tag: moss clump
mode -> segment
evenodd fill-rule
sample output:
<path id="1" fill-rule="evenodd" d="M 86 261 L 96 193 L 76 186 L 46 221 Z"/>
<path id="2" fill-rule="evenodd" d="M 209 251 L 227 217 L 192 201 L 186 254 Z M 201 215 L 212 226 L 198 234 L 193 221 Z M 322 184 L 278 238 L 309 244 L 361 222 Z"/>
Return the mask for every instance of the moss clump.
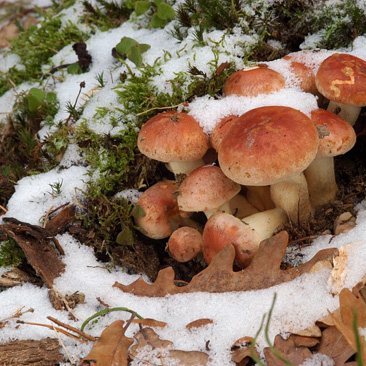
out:
<path id="1" fill-rule="evenodd" d="M 32 88 L 30 91 L 20 93 L 14 106 L 14 113 L 8 116 L 7 123 L 1 126 L 0 135 L 2 139 L 2 143 L 0 149 L 0 173 L 15 182 L 25 176 L 35 172 L 43 172 L 53 167 L 55 163 L 51 157 L 44 154 L 42 150 L 42 146 L 38 140 L 36 135 L 40 128 L 42 122 L 51 122 L 59 109 L 59 105 L 55 94 L 45 92 L 41 89 Z"/>
<path id="2" fill-rule="evenodd" d="M 7 240 L 3 241 L 0 245 L 0 267 L 16 267 L 20 265 L 25 259 L 25 257 L 24 253 L 16 242 L 16 241 L 11 238 Z"/>
<path id="3" fill-rule="evenodd" d="M 67 45 L 71 43 L 80 42 L 84 40 L 88 37 L 85 33 L 81 32 L 75 24 L 69 22 L 65 25 L 63 25 L 61 17 L 49 12 L 41 22 L 39 26 L 32 26 L 20 33 L 18 38 L 11 40 L 10 52 L 19 56 L 24 69 L 19 69 L 15 67 L 10 68 L 7 73 L 0 73 L 0 96 L 2 95 L 14 85 L 18 85 L 25 81 L 39 81 L 43 75 L 42 66 L 49 63 L 50 58 Z"/>
<path id="4" fill-rule="evenodd" d="M 84 14 L 80 20 L 82 23 L 86 23 L 93 28 L 94 26 L 102 31 L 106 31 L 110 29 L 115 28 L 119 26 L 124 22 L 129 19 L 130 15 L 134 10 L 134 1 L 124 1 L 119 4 L 116 2 L 111 2 L 103 0 L 96 0 L 97 5 L 93 5 L 90 1 L 84 0 L 82 4 L 84 8 Z"/>

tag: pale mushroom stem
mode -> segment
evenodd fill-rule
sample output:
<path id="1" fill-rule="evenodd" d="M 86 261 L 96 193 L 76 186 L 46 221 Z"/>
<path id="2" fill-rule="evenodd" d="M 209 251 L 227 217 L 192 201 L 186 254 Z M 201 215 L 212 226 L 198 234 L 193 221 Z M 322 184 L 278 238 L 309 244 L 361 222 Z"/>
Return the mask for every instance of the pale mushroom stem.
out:
<path id="1" fill-rule="evenodd" d="M 282 208 L 287 214 L 292 223 L 298 225 L 307 221 L 311 214 L 312 208 L 310 203 L 307 183 L 304 174 L 301 172 L 281 182 L 271 185 L 271 193 L 272 199 L 276 206 Z"/>
<path id="2" fill-rule="evenodd" d="M 199 160 L 189 161 L 182 161 L 170 162 L 166 164 L 167 168 L 176 175 L 181 174 L 189 175 L 193 170 L 205 165 L 205 163 L 203 159 L 197 159 Z"/>
<path id="3" fill-rule="evenodd" d="M 275 208 L 273 209 L 264 211 L 253 214 L 241 220 L 243 223 L 249 225 L 258 235 L 261 241 L 269 238 L 279 229 L 286 223 L 288 222 L 288 218 L 286 213 L 283 209 L 279 208 Z"/>
<path id="4" fill-rule="evenodd" d="M 357 106 L 352 106 L 333 101 L 330 101 L 327 110 L 337 115 L 341 118 L 346 121 L 352 126 L 354 126 L 358 118 L 361 111 L 361 107 Z"/>
<path id="5" fill-rule="evenodd" d="M 304 173 L 308 184 L 309 196 L 312 207 L 316 208 L 324 205 L 334 200 L 338 189 L 335 178 L 334 161 L 334 157 L 323 157 L 314 159 L 313 161 L 305 171 Z"/>
<path id="6" fill-rule="evenodd" d="M 209 210 L 205 210 L 204 212 L 208 220 L 214 213 L 218 212 L 222 212 L 230 214 L 232 214 L 232 209 L 231 209 L 229 201 L 228 201 L 224 203 L 224 204 L 217 208 Z"/>
<path id="7" fill-rule="evenodd" d="M 275 206 L 272 200 L 270 190 L 270 186 L 246 186 L 247 190 L 246 197 L 249 203 L 251 204 L 260 211 L 263 211 L 275 208 Z"/>

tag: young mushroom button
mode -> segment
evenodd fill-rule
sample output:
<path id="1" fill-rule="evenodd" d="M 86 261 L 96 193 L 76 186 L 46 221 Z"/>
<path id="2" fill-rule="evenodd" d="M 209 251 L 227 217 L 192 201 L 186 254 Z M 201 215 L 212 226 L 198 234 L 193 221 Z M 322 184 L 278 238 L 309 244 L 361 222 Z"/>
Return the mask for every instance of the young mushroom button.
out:
<path id="1" fill-rule="evenodd" d="M 314 123 L 305 115 L 299 111 L 289 107 L 277 106 L 270 106 L 253 109 L 239 117 L 222 140 L 221 146 L 218 155 L 220 166 L 225 175 L 234 181 L 242 185 L 257 186 L 271 185 L 271 195 L 274 203 L 286 211 L 293 223 L 298 224 L 307 220 L 311 213 L 311 209 L 306 181 L 303 172 L 314 159 L 317 153 L 319 139 Z"/>
<path id="2" fill-rule="evenodd" d="M 234 182 L 222 173 L 221 169 L 219 167 L 210 165 L 198 168 L 188 175 L 182 182 L 179 187 L 179 193 L 177 199 L 180 210 L 191 212 L 195 212 L 204 211 L 207 217 L 219 210 L 231 213 L 229 201 L 240 192 L 241 188 L 240 185 Z"/>
<path id="3" fill-rule="evenodd" d="M 324 60 L 319 67 L 316 77 L 316 84 L 318 91 L 330 101 L 328 111 L 335 113 L 352 125 L 354 125 L 359 115 L 362 106 L 366 106 L 366 62 L 359 58 L 349 54 L 343 54 L 335 53 Z"/>
<path id="4" fill-rule="evenodd" d="M 154 239 L 162 239 L 170 236 L 172 232 L 178 228 L 179 211 L 175 193 L 178 188 L 176 181 L 168 181 L 159 182 L 147 189 L 140 197 L 137 203 L 144 211 L 144 216 L 135 218 L 136 224 L 140 227 L 142 232 L 147 236 Z"/>
<path id="5" fill-rule="evenodd" d="M 193 117 L 187 114 L 174 111 L 168 111 L 159 114 L 153 117 L 144 124 L 139 132 L 137 144 L 140 152 L 152 159 L 168 163 L 168 168 L 175 174 L 188 174 L 197 167 L 204 165 L 202 158 L 208 149 L 209 145 L 208 138 L 199 124 Z"/>
<path id="6" fill-rule="evenodd" d="M 228 244 L 233 244 L 235 249 L 235 260 L 238 265 L 244 268 L 248 266 L 257 252 L 261 241 L 269 238 L 287 222 L 287 214 L 280 208 L 269 210 L 253 214 L 241 220 L 229 214 L 218 212 L 212 215 L 208 220 L 204 228 L 203 235 L 203 254 L 205 261 L 209 264 L 214 256 Z"/>

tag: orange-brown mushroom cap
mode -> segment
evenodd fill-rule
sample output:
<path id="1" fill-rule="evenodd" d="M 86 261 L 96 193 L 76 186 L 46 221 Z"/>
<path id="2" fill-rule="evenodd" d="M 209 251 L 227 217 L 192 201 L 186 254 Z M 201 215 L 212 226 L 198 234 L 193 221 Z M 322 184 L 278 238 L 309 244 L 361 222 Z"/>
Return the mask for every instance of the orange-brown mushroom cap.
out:
<path id="1" fill-rule="evenodd" d="M 239 193 L 241 189 L 240 185 L 234 182 L 222 173 L 220 167 L 209 165 L 198 168 L 188 175 L 182 182 L 179 187 L 178 203 L 180 210 L 192 212 L 199 211 L 208 211 L 218 208 Z"/>
<path id="2" fill-rule="evenodd" d="M 178 189 L 177 182 L 168 180 L 167 181 L 159 182 L 147 189 L 140 197 L 137 203 L 144 211 L 145 215 L 142 217 L 135 218 L 136 224 L 141 228 L 145 235 L 154 239 L 160 239 L 168 237 L 178 226 L 178 223 L 172 218 L 178 215 L 179 211 L 175 193 Z"/>
<path id="3" fill-rule="evenodd" d="M 251 110 L 239 117 L 226 134 L 222 141 L 218 156 L 220 166 L 225 175 L 237 183 L 245 185 L 272 185 L 304 170 L 316 156 L 318 147 L 318 135 L 314 123 L 303 113 L 293 108 L 281 106 L 259 107 Z"/>
<path id="4" fill-rule="evenodd" d="M 223 138 L 228 130 L 238 117 L 238 116 L 234 115 L 230 115 L 221 119 L 217 125 L 215 127 L 212 132 L 210 139 L 211 144 L 213 148 L 217 151 L 218 151 L 221 144 Z"/>
<path id="5" fill-rule="evenodd" d="M 354 145 L 356 141 L 356 133 L 351 125 L 333 113 L 322 109 L 318 109 L 311 112 L 311 118 L 317 127 L 321 135 L 319 142 L 317 157 L 332 157 L 344 154 L 350 150 Z"/>
<path id="6" fill-rule="evenodd" d="M 269 94 L 285 87 L 285 81 L 282 75 L 274 70 L 270 69 L 266 67 L 258 66 L 259 67 L 245 68 L 234 73 L 228 78 L 223 87 L 223 92 L 226 96 L 234 94 L 234 95 L 243 96 L 254 97 L 260 94 Z"/>
<path id="7" fill-rule="evenodd" d="M 341 103 L 345 105 L 360 106 L 366 105 L 366 62 L 359 58 L 349 54 L 343 54 L 335 53 L 324 60 L 319 67 L 316 77 L 316 84 L 320 93 L 330 100 Z"/>
<path id="8" fill-rule="evenodd" d="M 194 118 L 188 114 L 174 111 L 167 111 L 154 116 L 143 125 L 138 136 L 137 144 L 140 151 L 149 158 L 167 163 L 171 162 L 186 161 L 193 161 L 202 158 L 209 146 L 208 139 L 202 128 Z"/>

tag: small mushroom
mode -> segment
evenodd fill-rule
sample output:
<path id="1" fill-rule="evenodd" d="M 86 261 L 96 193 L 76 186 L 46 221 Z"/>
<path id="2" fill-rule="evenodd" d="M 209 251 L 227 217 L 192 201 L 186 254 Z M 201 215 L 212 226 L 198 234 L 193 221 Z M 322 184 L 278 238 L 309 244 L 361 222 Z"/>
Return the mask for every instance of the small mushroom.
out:
<path id="1" fill-rule="evenodd" d="M 187 176 L 182 182 L 179 187 L 179 193 L 177 198 L 179 209 L 183 211 L 194 212 L 203 211 L 206 215 L 208 217 L 218 210 L 231 213 L 229 202 L 233 197 L 239 193 L 241 189 L 240 185 L 234 182 L 224 175 L 219 167 L 210 165 L 207 165 L 196 169 Z"/>
<path id="2" fill-rule="evenodd" d="M 253 214 L 241 220 L 229 214 L 217 212 L 209 218 L 204 228 L 203 235 L 203 254 L 205 261 L 209 264 L 214 256 L 228 244 L 233 244 L 235 248 L 235 260 L 239 266 L 244 268 L 248 266 L 252 260 L 258 249 L 261 241 L 269 238 L 288 221 L 286 213 L 279 207 L 274 209 Z"/>
<path id="3" fill-rule="evenodd" d="M 328 111 L 333 112 L 353 126 L 355 124 L 361 110 L 361 107 L 366 105 L 366 62 L 359 58 L 349 54 L 345 54 L 335 53 L 324 60 L 321 64 L 316 75 L 316 85 L 319 92 L 330 101 Z"/>
<path id="4" fill-rule="evenodd" d="M 203 242 L 202 234 L 196 229 L 189 227 L 181 227 L 173 232 L 170 237 L 167 244 L 167 248 L 172 257 L 179 262 L 183 263 L 191 260 L 197 256 L 202 250 Z"/>
<path id="5" fill-rule="evenodd" d="M 315 208 L 322 206 L 334 200 L 338 189 L 335 178 L 334 161 L 334 157 L 345 153 L 353 147 L 356 141 L 356 135 L 352 126 L 335 114 L 322 109 L 318 109 L 311 112 L 311 118 L 317 127 L 320 135 L 318 151 L 316 157 L 306 169 L 304 173 L 307 181 L 311 205 Z"/>
<path id="6" fill-rule="evenodd" d="M 193 117 L 185 113 L 173 111 L 168 111 L 160 113 L 149 120 L 143 125 L 139 133 L 137 144 L 140 152 L 152 159 L 167 163 L 170 170 L 175 174 L 188 174 L 198 167 L 204 165 L 202 158 L 208 149 L 209 145 L 208 138 L 199 124 Z"/>

